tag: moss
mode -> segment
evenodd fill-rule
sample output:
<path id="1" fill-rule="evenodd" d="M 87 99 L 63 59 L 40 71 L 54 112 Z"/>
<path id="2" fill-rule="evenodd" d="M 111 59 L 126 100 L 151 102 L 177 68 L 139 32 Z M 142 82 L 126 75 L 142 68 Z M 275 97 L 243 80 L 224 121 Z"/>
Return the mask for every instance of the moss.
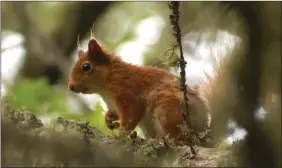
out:
<path id="1" fill-rule="evenodd" d="M 177 146 L 166 138 L 162 141 L 155 139 L 144 139 L 133 134 L 129 137 L 122 137 L 106 134 L 94 127 L 89 126 L 88 122 L 77 120 L 69 120 L 59 117 L 54 126 L 43 125 L 41 121 L 32 113 L 24 110 L 15 110 L 6 103 L 2 103 L 2 166 L 92 166 L 123 166 L 172 166 L 189 165 L 194 162 L 201 165 L 202 161 L 194 161 L 186 157 L 191 154 L 187 146 L 181 147 Z M 205 148 L 199 148 L 199 155 L 203 155 L 202 152 Z M 219 155 L 214 160 L 222 157 Z M 207 158 L 205 161 L 210 162 Z"/>

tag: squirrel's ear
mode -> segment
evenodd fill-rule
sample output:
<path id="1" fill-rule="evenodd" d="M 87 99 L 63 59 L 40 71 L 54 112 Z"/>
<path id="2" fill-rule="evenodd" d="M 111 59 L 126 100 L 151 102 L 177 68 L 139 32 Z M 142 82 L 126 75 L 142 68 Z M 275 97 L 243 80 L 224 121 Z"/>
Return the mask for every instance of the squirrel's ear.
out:
<path id="1" fill-rule="evenodd" d="M 91 39 L 88 44 L 88 51 L 91 53 L 102 53 L 102 50 L 100 46 L 95 39 Z"/>
<path id="2" fill-rule="evenodd" d="M 109 64 L 109 60 L 108 57 L 105 56 L 100 46 L 95 39 L 91 39 L 88 44 L 88 53 L 90 56 L 94 61 L 95 62 L 99 64 Z"/>

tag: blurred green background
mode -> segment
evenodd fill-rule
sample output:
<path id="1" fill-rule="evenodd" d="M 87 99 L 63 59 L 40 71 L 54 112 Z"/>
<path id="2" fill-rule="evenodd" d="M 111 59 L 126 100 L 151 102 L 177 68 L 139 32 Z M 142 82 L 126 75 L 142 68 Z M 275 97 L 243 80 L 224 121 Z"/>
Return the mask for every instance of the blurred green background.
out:
<path id="1" fill-rule="evenodd" d="M 162 58 L 162 53 L 174 43 L 171 27 L 169 23 L 169 14 L 172 12 L 168 9 L 167 2 L 2 2 L 2 47 L 1 57 L 2 77 L 2 96 L 6 95 L 15 108 L 24 108 L 37 114 L 42 120 L 47 122 L 59 116 L 64 116 L 73 119 L 86 119 L 93 125 L 105 131 L 110 132 L 105 126 L 103 115 L 105 107 L 97 95 L 92 96 L 76 95 L 67 90 L 68 74 L 76 59 L 77 38 L 80 34 L 82 47 L 86 50 L 87 41 L 90 37 L 90 31 L 93 24 L 95 38 L 102 44 L 108 47 L 117 53 L 128 62 L 140 65 L 151 65 L 167 69 L 171 68 L 168 61 Z M 224 24 L 229 18 L 219 20 L 218 3 L 186 2 L 181 4 L 181 20 L 182 32 L 184 36 L 190 32 L 198 33 L 203 32 L 209 32 L 202 41 L 206 43 L 215 41 L 218 27 L 225 29 L 233 29 L 234 34 L 237 26 Z M 193 45 L 188 44 L 185 48 L 186 52 L 195 53 Z M 196 33 L 196 37 L 187 38 L 189 43 L 194 43 L 200 39 Z"/>

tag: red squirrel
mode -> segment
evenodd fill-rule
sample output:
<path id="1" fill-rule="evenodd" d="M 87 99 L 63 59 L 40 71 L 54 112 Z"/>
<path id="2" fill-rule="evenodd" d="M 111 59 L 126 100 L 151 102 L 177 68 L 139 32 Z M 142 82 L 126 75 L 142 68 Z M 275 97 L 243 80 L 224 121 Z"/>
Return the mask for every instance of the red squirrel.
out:
<path id="1" fill-rule="evenodd" d="M 90 39 L 88 45 L 88 50 L 83 52 L 82 48 L 78 50 L 78 59 L 71 71 L 68 86 L 70 90 L 76 93 L 91 94 L 99 94 L 107 104 L 109 110 L 105 113 L 105 122 L 107 127 L 112 130 L 119 127 L 119 135 L 129 135 L 137 126 L 143 131 L 145 138 L 162 138 L 166 136 L 176 139 L 182 136 L 179 125 L 184 123 L 184 110 L 183 93 L 175 85 L 175 76 L 167 71 L 163 69 L 147 66 L 139 66 L 130 64 L 123 61 L 116 55 L 105 48 L 100 46 L 95 39 Z M 189 102 L 191 111 L 190 120 L 190 124 L 196 132 L 203 132 L 208 126 L 208 111 L 202 100 L 198 95 L 197 91 L 187 86 Z M 120 123 L 117 122 L 119 119 Z"/>

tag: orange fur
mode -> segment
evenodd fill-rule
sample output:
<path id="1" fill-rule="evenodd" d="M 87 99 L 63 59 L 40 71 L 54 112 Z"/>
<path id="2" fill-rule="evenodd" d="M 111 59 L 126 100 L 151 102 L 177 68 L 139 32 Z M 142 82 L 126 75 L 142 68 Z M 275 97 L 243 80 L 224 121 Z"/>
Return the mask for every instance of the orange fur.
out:
<path id="1" fill-rule="evenodd" d="M 136 126 L 140 126 L 146 137 L 156 137 L 161 138 L 169 134 L 169 138 L 177 138 L 181 136 L 181 132 L 178 125 L 184 123 L 183 114 L 184 108 L 183 95 L 181 91 L 174 86 L 174 76 L 165 70 L 146 66 L 137 66 L 126 63 L 112 53 L 103 48 L 99 49 L 98 43 L 94 40 L 90 40 L 87 53 L 79 51 L 80 55 L 78 60 L 73 67 L 70 75 L 69 88 L 76 93 L 80 92 L 86 94 L 97 93 L 102 97 L 110 110 L 106 113 L 105 120 L 106 124 L 109 129 L 120 128 L 120 134 L 128 135 Z M 191 125 L 197 132 L 204 131 L 207 127 L 207 110 L 195 90 L 187 86 L 189 101 L 191 112 Z M 91 64 L 91 69 L 86 71 L 82 69 L 85 62 Z M 121 124 L 113 123 L 119 119 Z"/>

